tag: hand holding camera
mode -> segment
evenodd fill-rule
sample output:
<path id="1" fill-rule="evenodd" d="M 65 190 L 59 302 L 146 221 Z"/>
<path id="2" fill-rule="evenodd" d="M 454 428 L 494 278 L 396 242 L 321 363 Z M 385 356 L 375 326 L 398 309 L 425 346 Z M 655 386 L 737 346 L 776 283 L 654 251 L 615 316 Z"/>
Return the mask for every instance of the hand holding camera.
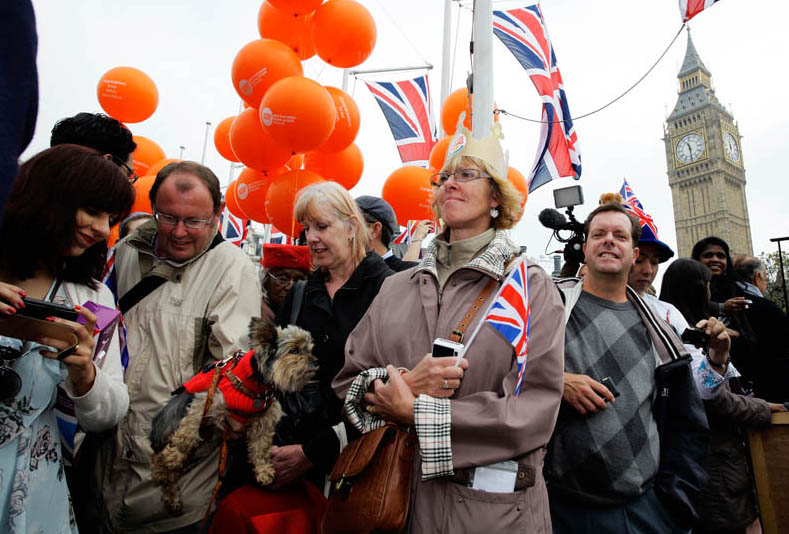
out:
<path id="1" fill-rule="evenodd" d="M 416 366 L 403 376 L 413 395 L 425 394 L 440 398 L 446 398 L 451 397 L 459 386 L 465 370 L 469 367 L 468 360 L 462 359 L 457 363 L 457 355 L 458 347 L 446 345 L 452 343 L 447 340 L 435 339 L 432 353 L 427 354 Z"/>
<path id="2" fill-rule="evenodd" d="M 702 320 L 696 324 L 696 328 L 703 330 L 705 334 L 709 337 L 708 347 L 708 359 L 713 364 L 723 368 L 725 373 L 725 368 L 729 360 L 729 354 L 731 342 L 727 329 L 724 323 L 713 317 L 708 319 Z"/>
<path id="3" fill-rule="evenodd" d="M 74 321 L 70 321 L 59 317 L 49 316 L 45 320 L 55 323 L 63 324 L 73 328 L 77 336 L 77 345 L 71 346 L 59 338 L 44 336 L 37 338 L 37 342 L 55 348 L 58 352 L 46 351 L 40 351 L 44 357 L 61 360 L 66 366 L 70 378 L 74 384 L 77 396 L 82 396 L 91 389 L 95 379 L 96 371 L 92 359 L 95 346 L 94 338 L 96 321 L 96 317 L 87 307 L 75 306 L 74 310 L 78 316 L 84 318 L 84 324 Z"/>

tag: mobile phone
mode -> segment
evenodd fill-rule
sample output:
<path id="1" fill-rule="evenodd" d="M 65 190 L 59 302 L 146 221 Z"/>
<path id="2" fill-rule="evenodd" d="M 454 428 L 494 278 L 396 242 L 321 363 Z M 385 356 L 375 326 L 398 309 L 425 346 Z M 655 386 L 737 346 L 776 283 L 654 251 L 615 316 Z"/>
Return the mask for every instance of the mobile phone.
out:
<path id="1" fill-rule="evenodd" d="M 613 381 L 609 375 L 599 382 L 606 387 L 612 394 L 616 399 L 620 394 L 616 388 Z"/>
<path id="2" fill-rule="evenodd" d="M 692 345 L 699 348 L 703 348 L 707 346 L 709 341 L 709 337 L 704 330 L 696 328 L 686 328 L 681 335 L 681 340 L 686 344 Z"/>
<path id="3" fill-rule="evenodd" d="M 463 344 L 440 338 L 436 338 L 433 343 L 432 350 L 432 357 L 451 357 L 456 356 L 463 350 Z"/>
<path id="4" fill-rule="evenodd" d="M 71 321 L 76 321 L 79 315 L 73 308 L 63 305 L 28 297 L 23 298 L 24 307 L 17 310 L 17 314 L 37 319 L 44 320 L 48 317 L 52 316 L 62 318 Z"/>

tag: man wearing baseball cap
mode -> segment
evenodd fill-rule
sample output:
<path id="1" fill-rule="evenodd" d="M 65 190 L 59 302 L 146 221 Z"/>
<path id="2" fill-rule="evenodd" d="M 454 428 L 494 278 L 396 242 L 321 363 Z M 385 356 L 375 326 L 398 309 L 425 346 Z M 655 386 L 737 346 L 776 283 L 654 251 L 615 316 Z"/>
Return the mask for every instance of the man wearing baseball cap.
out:
<path id="1" fill-rule="evenodd" d="M 366 221 L 368 228 L 372 250 L 381 256 L 391 269 L 397 272 L 416 266 L 419 262 L 405 261 L 396 256 L 389 246 L 393 237 L 400 232 L 394 211 L 389 203 L 379 197 L 365 195 L 356 198 L 356 202 Z"/>

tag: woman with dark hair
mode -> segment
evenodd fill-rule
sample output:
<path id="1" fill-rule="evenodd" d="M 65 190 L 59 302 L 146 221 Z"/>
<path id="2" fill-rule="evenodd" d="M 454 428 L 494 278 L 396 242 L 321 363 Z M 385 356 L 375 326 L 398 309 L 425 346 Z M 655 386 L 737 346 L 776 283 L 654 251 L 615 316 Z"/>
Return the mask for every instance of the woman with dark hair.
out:
<path id="1" fill-rule="evenodd" d="M 704 401 L 712 436 L 708 465 L 709 481 L 699 504 L 700 516 L 693 528 L 694 534 L 710 532 L 745 533 L 749 527 L 758 531 L 758 515 L 745 446 L 744 428 L 769 425 L 772 412 L 786 411 L 783 405 L 770 403 L 763 400 L 742 395 L 737 381 L 727 381 L 722 387 L 718 395 Z M 712 274 L 708 267 L 694 259 L 678 259 L 669 266 L 664 276 L 660 298 L 674 305 L 689 323 L 694 324 L 710 315 L 710 293 L 709 286 Z M 730 364 L 721 368 L 709 363 L 719 373 L 726 376 L 738 375 Z"/>
<path id="2" fill-rule="evenodd" d="M 0 233 L 0 316 L 12 316 L 24 307 L 24 296 L 73 307 L 85 324 L 54 317 L 46 319 L 73 327 L 78 341 L 76 346 L 46 336 L 32 341 L 0 336 L 2 376 L 15 376 L 15 380 L 0 382 L 0 532 L 76 532 L 66 481 L 61 446 L 66 453 L 75 450 L 73 418 L 85 432 L 98 432 L 115 426 L 126 413 L 129 400 L 122 373 L 117 331 L 106 353 L 94 354 L 95 315 L 82 304 L 88 301 L 114 308 L 114 301 L 109 289 L 98 281 L 106 260 L 106 241 L 110 226 L 124 217 L 133 203 L 134 193 L 128 178 L 110 157 L 88 148 L 63 144 L 43 151 L 22 165 L 8 201 Z M 56 411 L 67 413 L 70 408 L 73 416 L 56 417 Z"/>

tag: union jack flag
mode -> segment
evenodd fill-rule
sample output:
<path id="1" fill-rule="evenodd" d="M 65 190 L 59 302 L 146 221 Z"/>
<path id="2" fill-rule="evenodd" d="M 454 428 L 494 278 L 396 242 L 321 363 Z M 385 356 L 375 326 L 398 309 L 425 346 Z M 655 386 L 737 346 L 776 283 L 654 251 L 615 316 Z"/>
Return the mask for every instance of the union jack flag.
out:
<path id="1" fill-rule="evenodd" d="M 292 245 L 296 244 L 296 240 L 292 237 L 279 231 L 277 228 L 272 225 L 271 230 L 267 243 L 271 244 L 275 244 Z"/>
<path id="2" fill-rule="evenodd" d="M 373 94 L 382 110 L 391 130 L 403 163 L 428 167 L 430 153 L 437 140 L 437 131 L 432 109 L 431 99 L 427 74 L 414 79 L 396 82 L 365 82 L 369 89 Z"/>
<path id="3" fill-rule="evenodd" d="M 499 290 L 484 319 L 485 322 L 500 332 L 513 346 L 517 360 L 518 374 L 514 396 L 517 400 L 525 373 L 525 368 L 528 352 L 528 347 L 530 328 L 530 310 L 528 294 L 528 284 L 526 259 L 522 259 L 505 280 Z"/>
<path id="4" fill-rule="evenodd" d="M 688 21 L 700 12 L 716 3 L 719 0 L 679 0 L 679 8 L 683 19 L 683 23 Z"/>
<path id="5" fill-rule="evenodd" d="M 103 271 L 101 280 L 110 290 L 113 296 L 116 308 L 119 309 L 118 304 L 118 297 L 116 273 L 114 262 L 114 246 L 107 251 L 107 260 Z M 128 365 L 129 356 L 128 349 L 126 342 L 127 332 L 122 315 L 118 327 L 122 366 L 125 371 Z"/>
<path id="6" fill-rule="evenodd" d="M 551 43 L 539 4 L 505 11 L 493 11 L 493 32 L 514 55 L 529 75 L 543 101 L 541 135 L 534 166 L 528 178 L 530 192 L 552 180 L 565 177 L 581 178 L 581 159 L 577 144 L 577 134 L 573 126 L 561 75 L 557 65 L 555 53 Z"/>
<path id="7" fill-rule="evenodd" d="M 413 238 L 415 232 L 419 221 L 415 220 L 409 220 L 407 224 L 406 230 L 399 234 L 392 242 L 394 244 L 409 244 Z"/>
<path id="8" fill-rule="evenodd" d="M 219 229 L 221 234 L 224 239 L 242 248 L 246 240 L 249 224 L 249 220 L 242 219 L 233 215 L 226 207 L 220 218 L 220 222 Z"/>
<path id="9" fill-rule="evenodd" d="M 658 231 L 651 216 L 645 212 L 642 205 L 625 179 L 620 190 L 620 194 L 625 202 L 624 207 L 636 216 L 640 223 L 642 230 L 642 235 L 651 239 L 657 239 Z M 644 232 L 651 232 L 651 237 Z"/>

